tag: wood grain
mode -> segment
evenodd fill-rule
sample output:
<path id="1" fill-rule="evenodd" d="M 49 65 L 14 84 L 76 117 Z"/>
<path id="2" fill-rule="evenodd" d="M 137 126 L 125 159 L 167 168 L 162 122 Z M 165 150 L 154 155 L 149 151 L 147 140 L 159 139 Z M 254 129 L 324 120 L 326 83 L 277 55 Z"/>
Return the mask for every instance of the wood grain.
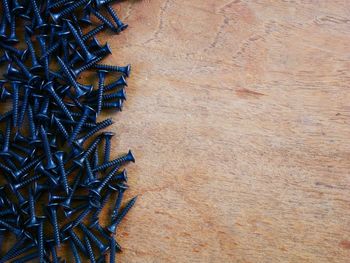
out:
<path id="1" fill-rule="evenodd" d="M 118 135 L 114 141 L 115 155 L 133 148 L 137 159 L 137 164 L 128 166 L 130 190 L 127 197 L 139 194 L 138 204 L 119 228 L 118 239 L 124 248 L 118 262 L 286 262 L 345 263 L 350 261 L 350 142 L 349 138 L 350 96 L 350 1 L 302 1 L 176 0 L 139 1 L 127 1 L 115 5 L 122 19 L 130 25 L 129 29 L 118 36 L 106 35 L 103 39 L 111 43 L 113 54 L 105 63 L 132 64 L 133 73 L 129 81 L 128 96 L 123 112 L 114 117 L 116 124 L 112 127 Z"/>

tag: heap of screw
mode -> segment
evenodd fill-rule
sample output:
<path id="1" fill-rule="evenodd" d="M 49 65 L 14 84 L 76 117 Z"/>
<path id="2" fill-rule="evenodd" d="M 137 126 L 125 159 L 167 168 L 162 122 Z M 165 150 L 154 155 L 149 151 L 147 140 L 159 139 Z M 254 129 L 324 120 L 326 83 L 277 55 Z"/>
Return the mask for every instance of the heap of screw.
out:
<path id="1" fill-rule="evenodd" d="M 118 17 L 114 9 L 110 6 L 111 0 L 2 0 L 0 24 L 0 65 L 3 69 L 3 79 L 0 79 L 0 99 L 2 103 L 0 120 L 0 262 L 100 262 L 115 262 L 115 256 L 121 249 L 115 238 L 117 228 L 135 202 L 136 198 L 123 202 L 123 195 L 128 186 L 126 172 L 123 167 L 126 163 L 135 161 L 131 151 L 115 159 L 111 159 L 111 139 L 114 134 L 102 130 L 113 124 L 112 119 L 101 120 L 101 111 L 121 111 L 125 97 L 126 78 L 130 72 L 130 66 L 113 66 L 100 63 L 111 51 L 108 44 L 102 44 L 94 37 L 101 32 L 119 34 L 128 27 Z M 93 83 L 83 83 L 83 76 L 88 72 L 97 80 Z M 112 203 L 107 217 L 101 218 L 101 214 L 107 203 Z"/>

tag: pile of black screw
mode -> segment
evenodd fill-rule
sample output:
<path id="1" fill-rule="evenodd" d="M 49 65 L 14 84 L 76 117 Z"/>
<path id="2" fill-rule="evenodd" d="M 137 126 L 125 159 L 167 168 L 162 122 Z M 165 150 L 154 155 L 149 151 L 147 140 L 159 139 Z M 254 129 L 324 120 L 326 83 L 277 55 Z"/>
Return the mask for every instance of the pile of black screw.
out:
<path id="1" fill-rule="evenodd" d="M 115 262 L 115 253 L 122 250 L 115 239 L 116 230 L 122 220 L 135 202 L 136 197 L 122 205 L 123 193 L 128 187 L 126 173 L 122 166 L 135 159 L 130 151 L 126 154 L 114 160 L 110 160 L 111 138 L 114 133 L 101 131 L 112 124 L 112 119 L 96 121 L 103 109 L 120 111 L 125 100 L 125 88 L 127 84 L 125 78 L 129 76 L 130 66 L 113 66 L 98 63 L 112 52 L 107 44 L 101 45 L 95 36 L 105 30 L 119 35 L 128 26 L 122 23 L 110 5 L 111 0 L 2 0 L 0 28 L 0 48 L 2 53 L 0 64 L 5 72 L 0 82 L 0 99 L 3 103 L 3 111 L 0 115 L 0 246 L 0 262 L 84 262 L 88 259 L 93 262 Z M 114 202 L 112 211 L 106 219 L 110 221 L 106 225 L 99 221 L 102 209 L 110 201 Z M 93 74 L 98 80 L 95 86 L 83 84 L 79 78 L 86 72 Z M 64 250 L 66 258 L 60 255 L 62 246 L 69 248 Z"/>

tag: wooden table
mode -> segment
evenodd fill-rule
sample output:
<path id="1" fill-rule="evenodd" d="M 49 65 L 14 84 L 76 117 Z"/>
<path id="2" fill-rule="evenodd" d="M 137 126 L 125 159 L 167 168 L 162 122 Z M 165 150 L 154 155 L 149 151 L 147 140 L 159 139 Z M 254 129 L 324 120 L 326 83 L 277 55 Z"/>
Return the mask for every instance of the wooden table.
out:
<path id="1" fill-rule="evenodd" d="M 119 229 L 118 240 L 124 249 L 117 262 L 262 262 L 316 262 L 350 262 L 350 127 L 350 11 L 350 1 L 313 1 L 151 0 L 135 1 L 115 5 L 122 19 L 129 24 L 129 29 L 119 36 L 107 35 L 102 39 L 110 42 L 114 54 L 105 63 L 132 64 L 133 74 L 129 80 L 128 99 L 122 113 L 115 116 L 114 130 L 118 135 L 114 138 L 115 156 L 132 148 L 137 158 L 136 164 L 128 166 L 130 190 L 127 197 L 139 194 L 138 202 Z"/>

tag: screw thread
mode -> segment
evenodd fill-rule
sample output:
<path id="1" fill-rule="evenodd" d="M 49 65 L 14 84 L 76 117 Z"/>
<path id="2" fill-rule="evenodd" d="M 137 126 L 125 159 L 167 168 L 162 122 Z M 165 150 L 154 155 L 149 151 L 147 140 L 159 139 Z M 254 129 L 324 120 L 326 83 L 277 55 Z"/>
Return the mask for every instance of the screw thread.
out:
<path id="1" fill-rule="evenodd" d="M 38 157 L 29 163 L 21 169 L 16 171 L 15 174 L 16 174 L 18 178 L 19 177 L 24 174 L 31 169 L 39 162 L 45 157 L 41 156 Z"/>
<path id="2" fill-rule="evenodd" d="M 105 141 L 104 156 L 104 163 L 108 162 L 110 159 L 111 144 L 111 140 L 108 138 L 107 137 Z"/>
<path id="3" fill-rule="evenodd" d="M 22 101 L 21 110 L 19 114 L 18 123 L 18 127 L 21 127 L 23 123 L 24 119 L 25 112 L 27 109 L 29 93 L 30 93 L 30 89 L 28 88 L 26 88 L 24 94 L 24 96 Z"/>
<path id="4" fill-rule="evenodd" d="M 27 111 L 29 125 L 30 133 L 32 138 L 35 138 L 36 134 L 36 129 L 34 120 L 33 115 L 33 111 L 31 106 L 29 104 L 28 106 L 28 113 Z"/>
<path id="5" fill-rule="evenodd" d="M 72 229 L 71 229 L 69 233 L 72 239 L 72 240 L 79 249 L 85 254 L 87 253 L 86 250 L 86 249 L 84 245 L 77 235 L 74 233 Z"/>
<path id="6" fill-rule="evenodd" d="M 66 172 L 64 166 L 64 164 L 62 160 L 58 160 L 58 167 L 59 169 L 62 182 L 62 183 L 64 190 L 66 193 L 67 195 L 69 192 L 69 188 Z"/>
<path id="7" fill-rule="evenodd" d="M 114 237 L 111 237 L 110 240 L 110 261 L 108 262 L 113 263 L 117 262 L 116 261 L 115 259 L 116 251 L 116 242 Z"/>
<path id="8" fill-rule="evenodd" d="M 99 191 L 101 191 L 106 185 L 113 177 L 115 173 L 119 170 L 119 168 L 121 167 L 117 166 L 115 167 L 114 167 L 112 171 L 106 176 L 100 184 L 100 186 L 96 189 Z"/>
<path id="9" fill-rule="evenodd" d="M 11 23 L 11 18 L 9 4 L 8 0 L 2 0 L 2 2 L 4 10 L 5 15 L 9 23 L 10 21 Z"/>
<path id="10" fill-rule="evenodd" d="M 31 219 L 35 219 L 35 210 L 34 197 L 32 193 L 31 192 L 30 190 L 29 199 L 29 207 L 30 215 Z"/>
<path id="11" fill-rule="evenodd" d="M 49 86 L 48 91 L 53 98 L 54 98 L 56 102 L 65 114 L 70 120 L 74 120 L 70 112 L 67 108 L 66 106 L 61 99 L 54 90 L 51 84 L 50 83 L 50 88 Z"/>
<path id="12" fill-rule="evenodd" d="M 89 138 L 95 134 L 97 132 L 113 124 L 113 123 L 112 119 L 107 119 L 101 122 L 95 127 L 87 133 L 87 134 L 82 137 L 82 141 L 84 142 Z"/>
<path id="13" fill-rule="evenodd" d="M 74 141 L 81 130 L 81 129 L 83 126 L 83 125 L 86 121 L 88 116 L 88 112 L 86 111 L 84 111 L 82 116 L 80 120 L 74 128 L 74 129 L 69 139 L 69 143 L 70 142 Z"/>
<path id="14" fill-rule="evenodd" d="M 40 129 L 40 133 L 42 138 L 43 144 L 43 146 L 47 160 L 48 162 L 52 162 L 52 157 L 50 145 L 48 140 L 46 132 L 43 126 L 41 126 Z"/>
<path id="15" fill-rule="evenodd" d="M 76 263 L 81 263 L 81 259 L 78 252 L 77 248 L 73 241 L 70 241 L 70 247 L 73 253 L 73 257 L 74 257 Z"/>
<path id="16" fill-rule="evenodd" d="M 100 240 L 88 229 L 87 228 L 84 224 L 80 224 L 79 226 L 80 226 L 83 232 L 86 236 L 88 236 L 89 239 L 95 243 L 98 248 L 99 246 L 99 249 L 101 249 L 105 246 L 104 245 L 101 240 Z"/>
<path id="17" fill-rule="evenodd" d="M 75 227 L 90 213 L 91 209 L 90 207 L 87 207 L 75 220 L 72 224 L 73 227 Z"/>
<path id="18" fill-rule="evenodd" d="M 83 34 L 82 40 L 85 41 L 94 36 L 100 32 L 105 29 L 105 24 L 102 24 L 98 26 L 88 32 L 84 35 Z"/>
<path id="19" fill-rule="evenodd" d="M 19 89 L 17 84 L 13 84 L 12 87 L 13 91 L 12 95 L 12 99 L 13 113 L 12 118 L 14 126 L 15 128 L 17 125 L 18 120 L 18 116 L 19 98 Z"/>
<path id="20" fill-rule="evenodd" d="M 105 17 L 100 13 L 96 10 L 92 8 L 91 7 L 91 12 L 102 22 L 106 24 L 106 26 L 107 26 L 114 31 L 115 29 L 114 25 Z"/>
<path id="21" fill-rule="evenodd" d="M 36 20 L 37 24 L 41 24 L 39 23 L 42 22 L 42 20 L 38 6 L 35 0 L 30 0 L 31 4 L 32 4 Z"/>
<path id="22" fill-rule="evenodd" d="M 63 125 L 58 118 L 55 118 L 55 120 L 57 127 L 66 140 L 68 140 L 69 136 L 68 133 Z"/>
<path id="23" fill-rule="evenodd" d="M 41 174 L 37 174 L 39 175 L 34 175 L 34 176 L 26 180 L 21 182 L 22 183 L 17 184 L 17 189 L 23 188 L 25 186 L 37 180 L 41 177 Z"/>
<path id="24" fill-rule="evenodd" d="M 17 65 L 19 66 L 23 73 L 27 78 L 31 78 L 32 76 L 32 75 L 24 64 L 15 56 L 13 56 L 13 58 Z"/>
<path id="25" fill-rule="evenodd" d="M 117 25 L 119 27 L 123 26 L 123 24 L 119 18 L 115 10 L 109 5 L 107 5 L 107 8 L 106 6 L 108 12 L 111 16 L 114 21 Z"/>
<path id="26" fill-rule="evenodd" d="M 75 39 L 81 48 L 83 52 L 85 57 L 87 57 L 92 54 L 88 51 L 88 50 L 84 42 L 81 37 L 77 31 L 71 23 L 68 23 L 69 28 Z"/>
<path id="27" fill-rule="evenodd" d="M 99 80 L 99 84 L 97 100 L 97 113 L 100 114 L 102 110 L 103 95 L 104 91 L 104 85 L 105 77 L 105 73 L 100 73 Z"/>
<path id="28" fill-rule="evenodd" d="M 10 119 L 8 119 L 6 123 L 6 128 L 5 137 L 3 142 L 3 146 L 2 150 L 3 152 L 7 152 L 9 147 L 11 131 L 11 126 Z"/>
<path id="29" fill-rule="evenodd" d="M 91 263 L 96 263 L 96 262 L 93 251 L 91 245 L 91 244 L 87 236 L 84 236 L 85 245 L 89 258 Z"/>
<path id="30" fill-rule="evenodd" d="M 126 215 L 129 211 L 134 205 L 137 199 L 137 195 L 136 197 L 132 198 L 122 210 L 119 215 L 118 215 L 113 223 L 114 226 L 118 226 L 122 220 Z"/>
<path id="31" fill-rule="evenodd" d="M 54 9 L 59 7 L 70 1 L 71 0 L 60 0 L 56 2 L 51 4 L 49 7 L 49 9 Z"/>
<path id="32" fill-rule="evenodd" d="M 84 71 L 86 71 L 86 70 L 91 68 L 92 67 L 98 62 L 102 60 L 104 58 L 101 56 L 97 56 L 96 58 L 92 60 L 88 63 L 85 64 L 76 70 L 75 71 L 76 75 L 78 75 Z"/>
<path id="33" fill-rule="evenodd" d="M 108 201 L 111 195 L 111 194 L 109 191 L 104 197 L 102 201 L 100 206 L 98 207 L 94 213 L 91 218 L 91 222 L 92 222 L 97 219 L 98 219 L 98 217 L 101 212 Z"/>
<path id="34" fill-rule="evenodd" d="M 121 165 L 129 161 L 129 156 L 127 153 L 127 155 L 120 157 L 116 159 L 103 164 L 93 169 L 94 172 L 104 170 L 112 166 L 117 165 Z"/>
<path id="35" fill-rule="evenodd" d="M 49 49 L 45 51 L 43 55 L 40 57 L 40 61 L 41 60 L 47 57 L 53 53 L 60 45 L 60 42 L 56 42 L 56 43 L 52 45 Z"/>
<path id="36" fill-rule="evenodd" d="M 117 199 L 116 200 L 114 208 L 112 214 L 112 221 L 115 220 L 115 219 L 117 216 L 118 215 L 121 204 L 123 198 L 124 192 L 123 190 L 119 190 Z"/>
<path id="37" fill-rule="evenodd" d="M 89 1 L 91 0 L 81 0 L 79 1 L 78 1 L 74 3 L 65 9 L 60 12 L 59 11 L 60 17 L 65 16 L 73 11 L 83 5 Z"/>
<path id="38" fill-rule="evenodd" d="M 42 220 L 39 224 L 38 229 L 38 246 L 39 258 L 39 262 L 44 262 L 44 236 L 43 223 Z"/>
<path id="39" fill-rule="evenodd" d="M 57 212 L 56 207 L 52 207 L 54 208 L 51 208 L 51 214 L 52 222 L 54 233 L 54 239 L 57 246 L 60 246 L 60 242 L 59 227 L 57 217 Z"/>

